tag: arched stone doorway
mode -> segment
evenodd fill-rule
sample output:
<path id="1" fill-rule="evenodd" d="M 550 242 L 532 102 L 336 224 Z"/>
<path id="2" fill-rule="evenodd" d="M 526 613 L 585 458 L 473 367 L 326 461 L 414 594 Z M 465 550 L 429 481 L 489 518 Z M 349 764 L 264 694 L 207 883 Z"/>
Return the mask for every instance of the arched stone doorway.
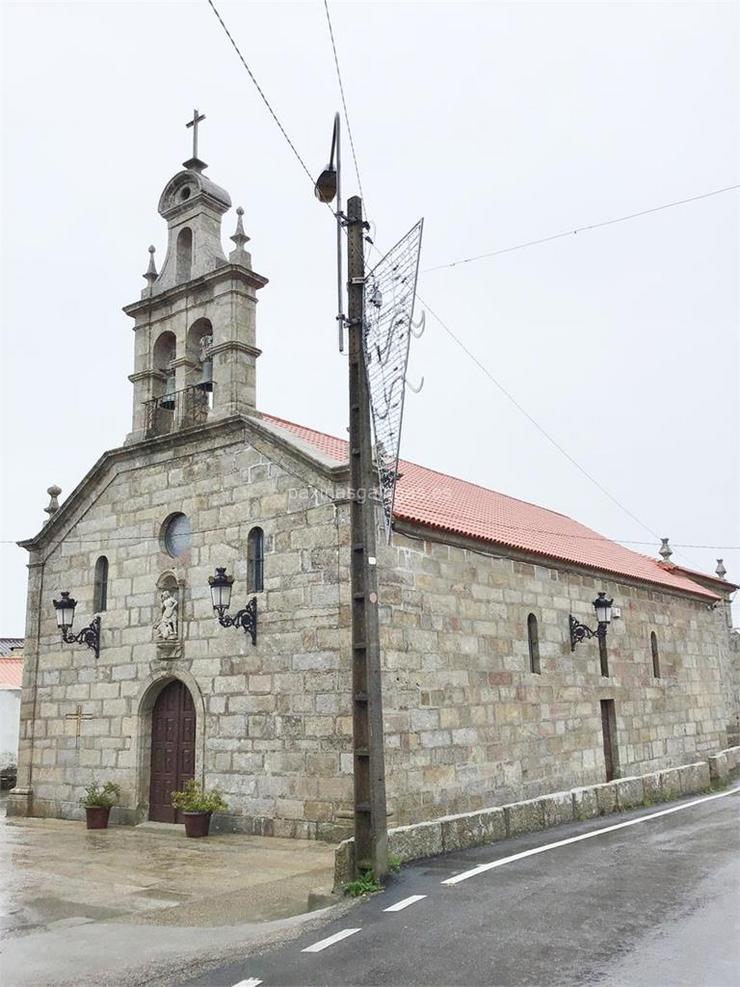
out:
<path id="1" fill-rule="evenodd" d="M 171 806 L 171 792 L 182 789 L 186 782 L 195 776 L 196 713 L 192 696 L 186 685 L 178 679 L 169 682 L 159 693 L 152 709 L 151 728 L 151 760 L 149 802 L 149 820 L 163 822 L 181 822 L 180 815 Z"/>

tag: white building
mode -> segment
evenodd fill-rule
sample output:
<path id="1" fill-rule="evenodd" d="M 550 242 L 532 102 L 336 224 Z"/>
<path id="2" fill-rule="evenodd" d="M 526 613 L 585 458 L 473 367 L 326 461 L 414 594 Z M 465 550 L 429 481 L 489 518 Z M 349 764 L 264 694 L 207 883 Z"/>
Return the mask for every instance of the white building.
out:
<path id="1" fill-rule="evenodd" d="M 19 656 L 23 646 L 23 639 L 13 638 L 0 638 L 0 778 L 3 782 L 3 788 L 6 779 L 14 779 L 17 767 L 23 659 Z"/>

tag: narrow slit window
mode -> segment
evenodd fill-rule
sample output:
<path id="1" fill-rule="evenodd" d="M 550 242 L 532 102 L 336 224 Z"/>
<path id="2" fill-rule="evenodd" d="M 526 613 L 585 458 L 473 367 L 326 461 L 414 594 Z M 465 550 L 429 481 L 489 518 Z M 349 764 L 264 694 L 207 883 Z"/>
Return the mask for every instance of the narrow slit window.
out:
<path id="1" fill-rule="evenodd" d="M 261 592 L 264 587 L 264 533 L 260 527 L 254 527 L 248 535 L 247 556 L 247 590 L 251 593 Z"/>
<path id="2" fill-rule="evenodd" d="M 107 606 L 108 572 L 109 566 L 107 557 L 101 556 L 96 560 L 94 579 L 94 592 L 93 609 L 94 613 L 99 613 L 105 611 Z"/>
<path id="3" fill-rule="evenodd" d="M 190 227 L 184 227 L 178 234 L 176 245 L 176 276 L 178 284 L 191 279 L 193 252 L 193 235 Z"/>
<path id="4" fill-rule="evenodd" d="M 653 630 L 650 635 L 651 654 L 652 658 L 653 674 L 654 678 L 660 678 L 660 660 L 658 643 L 656 634 Z"/>
<path id="5" fill-rule="evenodd" d="M 530 613 L 527 620 L 527 625 L 530 667 L 531 672 L 537 674 L 541 673 L 538 631 L 538 622 L 536 616 L 532 613 Z"/>

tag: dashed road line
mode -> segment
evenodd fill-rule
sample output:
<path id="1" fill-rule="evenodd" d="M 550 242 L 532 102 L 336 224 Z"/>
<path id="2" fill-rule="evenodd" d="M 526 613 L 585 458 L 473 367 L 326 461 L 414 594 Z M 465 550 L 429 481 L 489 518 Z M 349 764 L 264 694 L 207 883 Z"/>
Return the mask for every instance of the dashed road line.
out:
<path id="1" fill-rule="evenodd" d="M 383 909 L 384 912 L 397 912 L 402 910 L 418 901 L 420 901 L 428 896 L 419 893 L 418 895 L 413 895 L 398 902 L 387 908 Z"/>
<path id="2" fill-rule="evenodd" d="M 560 847 L 572 844 L 639 824 L 647 821 L 681 811 L 706 802 L 736 794 L 740 789 L 733 789 L 704 797 L 663 810 L 638 817 L 621 823 L 584 833 L 580 835 L 537 847 L 483 864 L 445 880 L 440 884 L 449 886 L 454 885 L 473 877 L 504 865 Z"/>
<path id="3" fill-rule="evenodd" d="M 238 982 L 237 984 L 233 985 L 233 987 L 258 987 L 264 982 L 260 979 L 254 978 L 250 978 Z"/>
<path id="4" fill-rule="evenodd" d="M 308 953 L 317 953 L 334 944 L 360 931 L 360 928 L 353 928 L 349 929 L 345 929 L 314 944 L 301 950 L 301 952 Z"/>

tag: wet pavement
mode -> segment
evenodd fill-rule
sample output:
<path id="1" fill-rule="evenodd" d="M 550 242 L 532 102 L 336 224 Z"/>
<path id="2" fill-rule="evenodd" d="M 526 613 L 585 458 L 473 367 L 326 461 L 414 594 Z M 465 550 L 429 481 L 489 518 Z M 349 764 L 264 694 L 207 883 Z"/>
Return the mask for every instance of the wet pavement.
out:
<path id="1" fill-rule="evenodd" d="M 260 983 L 265 987 L 453 987 L 736 987 L 740 982 L 740 841 L 740 790 L 732 790 L 576 823 L 414 863 L 388 882 L 386 891 L 360 902 L 348 915 L 334 910 L 319 929 L 305 929 L 292 941 L 269 950 L 244 948 L 242 960 L 206 967 L 198 976 L 168 980 L 168 987 L 228 987 Z"/>
<path id="2" fill-rule="evenodd" d="M 185 838 L 183 827 L 149 823 L 138 827 L 112 827 L 103 831 L 88 831 L 82 822 L 45 819 L 6 819 L 4 804 L 0 804 L 0 947 L 3 985 L 79 982 L 98 973 L 98 982 L 117 982 L 110 968 L 111 951 L 122 955 L 122 974 L 133 972 L 146 954 L 147 962 L 204 948 L 205 944 L 229 943 L 236 936 L 250 938 L 261 928 L 291 926 L 293 917 L 306 913 L 309 892 L 332 887 L 334 848 L 326 843 L 228 834 L 197 840 Z"/>

